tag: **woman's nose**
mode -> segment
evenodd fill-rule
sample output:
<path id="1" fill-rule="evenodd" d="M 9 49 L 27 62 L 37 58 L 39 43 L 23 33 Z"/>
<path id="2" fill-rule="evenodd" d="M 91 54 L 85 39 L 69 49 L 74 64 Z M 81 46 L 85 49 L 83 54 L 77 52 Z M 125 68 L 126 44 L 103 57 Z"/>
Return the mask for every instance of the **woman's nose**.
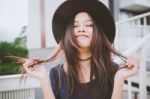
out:
<path id="1" fill-rule="evenodd" d="M 85 30 L 79 30 L 79 32 L 83 32 L 84 34 Z"/>
<path id="2" fill-rule="evenodd" d="M 83 26 L 79 28 L 78 32 L 81 32 L 79 33 L 83 32 L 84 33 L 85 32 L 85 28 Z"/>

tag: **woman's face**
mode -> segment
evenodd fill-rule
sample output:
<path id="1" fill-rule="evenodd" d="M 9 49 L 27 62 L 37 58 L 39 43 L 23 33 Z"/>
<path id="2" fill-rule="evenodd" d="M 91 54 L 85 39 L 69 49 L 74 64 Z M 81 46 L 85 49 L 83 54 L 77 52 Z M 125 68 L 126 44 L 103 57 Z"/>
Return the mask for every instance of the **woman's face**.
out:
<path id="1" fill-rule="evenodd" d="M 74 30 L 75 36 L 77 40 L 78 45 L 82 48 L 89 48 L 90 47 L 93 31 L 93 22 L 91 18 L 88 14 L 89 13 L 83 12 L 78 13 L 75 17 L 74 22 Z"/>

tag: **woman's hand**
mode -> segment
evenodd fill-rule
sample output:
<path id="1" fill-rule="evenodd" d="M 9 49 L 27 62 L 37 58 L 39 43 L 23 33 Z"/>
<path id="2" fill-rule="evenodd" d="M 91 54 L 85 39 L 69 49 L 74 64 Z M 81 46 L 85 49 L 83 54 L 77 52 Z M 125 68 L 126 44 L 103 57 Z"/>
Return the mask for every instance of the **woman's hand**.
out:
<path id="1" fill-rule="evenodd" d="M 37 78 L 40 82 L 43 92 L 44 99 L 55 99 L 55 97 L 53 93 L 52 88 L 51 86 L 49 77 L 48 72 L 45 67 L 41 64 L 35 65 L 33 64 L 36 64 L 37 60 L 33 59 L 30 59 L 26 61 L 23 65 L 23 66 L 27 73 L 33 77 Z"/>
<path id="2" fill-rule="evenodd" d="M 118 80 L 123 80 L 123 81 L 132 76 L 138 74 L 139 70 L 139 65 L 140 61 L 137 57 L 133 57 L 128 59 L 127 59 L 125 64 L 122 65 L 122 66 L 121 69 L 119 69 L 116 73 L 115 78 L 120 79 Z M 122 67 L 126 67 L 124 68 L 122 68 Z"/>
<path id="3" fill-rule="evenodd" d="M 116 72 L 114 80 L 114 86 L 112 95 L 111 99 L 123 99 L 123 92 L 122 89 L 123 91 L 124 80 L 125 80 L 130 77 L 134 75 L 138 74 L 139 70 L 139 66 L 138 68 L 139 64 L 139 62 L 140 62 L 138 58 L 134 57 L 135 58 L 130 58 L 126 60 L 126 63 L 121 66 L 123 67 L 119 67 L 121 68 Z"/>
<path id="4" fill-rule="evenodd" d="M 35 59 L 28 59 L 23 65 L 24 68 L 29 75 L 36 78 L 36 79 L 41 80 L 46 77 L 48 77 L 48 72 L 45 67 L 46 66 L 41 65 L 43 64 L 33 65 L 36 64 L 37 61 L 33 60 Z"/>

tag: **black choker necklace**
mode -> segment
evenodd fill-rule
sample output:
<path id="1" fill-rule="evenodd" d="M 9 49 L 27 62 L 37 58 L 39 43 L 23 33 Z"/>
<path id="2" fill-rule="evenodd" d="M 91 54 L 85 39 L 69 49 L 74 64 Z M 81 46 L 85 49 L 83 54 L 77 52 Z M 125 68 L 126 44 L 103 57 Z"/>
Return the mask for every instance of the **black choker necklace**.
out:
<path id="1" fill-rule="evenodd" d="M 85 59 L 83 59 L 79 58 L 79 61 L 84 61 L 91 60 L 92 57 L 91 56 Z"/>

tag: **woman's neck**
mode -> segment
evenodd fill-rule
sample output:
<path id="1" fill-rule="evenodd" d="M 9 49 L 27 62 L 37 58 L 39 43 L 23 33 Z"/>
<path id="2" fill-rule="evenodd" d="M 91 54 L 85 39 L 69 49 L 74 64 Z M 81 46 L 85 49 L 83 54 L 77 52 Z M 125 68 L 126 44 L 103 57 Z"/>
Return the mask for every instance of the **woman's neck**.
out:
<path id="1" fill-rule="evenodd" d="M 86 82 L 90 81 L 90 77 L 91 65 L 91 52 L 89 50 L 85 49 L 84 50 L 80 50 L 79 55 L 80 60 L 79 58 L 80 70 L 82 71 L 79 71 L 79 75 L 82 75 L 80 79 L 81 79 L 81 82 Z"/>
<path id="2" fill-rule="evenodd" d="M 85 48 L 84 50 L 83 48 L 77 51 L 79 51 L 79 61 L 81 68 L 89 68 L 90 67 L 91 59 L 91 50 L 90 52 L 89 48 Z"/>
<path id="3" fill-rule="evenodd" d="M 83 59 L 87 59 L 91 57 L 91 53 L 89 49 L 80 49 L 79 52 L 79 58 L 85 60 Z"/>

